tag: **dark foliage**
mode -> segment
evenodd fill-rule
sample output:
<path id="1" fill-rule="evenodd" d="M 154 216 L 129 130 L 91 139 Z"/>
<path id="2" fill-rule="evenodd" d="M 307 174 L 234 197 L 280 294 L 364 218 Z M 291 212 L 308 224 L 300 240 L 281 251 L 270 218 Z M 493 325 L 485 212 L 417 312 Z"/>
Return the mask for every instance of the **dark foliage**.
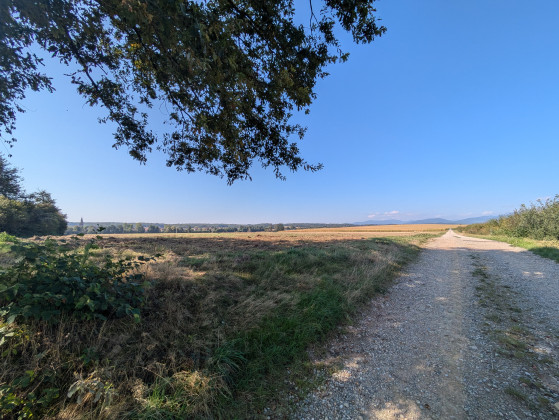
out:
<path id="1" fill-rule="evenodd" d="M 91 260 L 89 251 L 98 247 L 92 240 L 82 249 L 49 239 L 42 244 L 22 242 L 13 237 L 4 242 L 11 242 L 10 251 L 17 261 L 14 265 L 0 272 L 0 315 L 10 323 L 20 316 L 26 319 L 43 320 L 56 323 L 64 313 L 80 320 L 105 319 L 110 316 L 116 317 L 131 316 L 139 319 L 140 307 L 144 300 L 144 291 L 143 276 L 129 272 L 141 263 L 130 259 L 114 260 L 108 256 L 99 264 Z"/>
<path id="2" fill-rule="evenodd" d="M 104 122 L 110 121 L 116 124 L 115 147 L 126 146 L 134 158 L 143 162 L 154 146 L 168 154 L 167 165 L 190 172 L 198 170 L 225 177 L 229 182 L 250 177 L 249 170 L 255 159 L 265 167 L 271 166 L 278 177 L 284 178 L 280 168 L 316 170 L 322 165 L 311 165 L 301 158 L 294 139 L 303 137 L 305 128 L 292 122 L 293 111 L 307 110 L 315 96 L 314 88 L 317 80 L 327 75 L 325 68 L 328 64 L 347 59 L 335 35 L 335 24 L 352 33 L 355 43 L 368 43 L 385 32 L 385 28 L 377 25 L 374 14 L 373 0 L 326 0 L 314 5 L 318 15 L 311 9 L 308 28 L 294 23 L 294 0 L 269 1 L 241 0 L 179 1 L 155 0 L 45 0 L 37 2 L 22 0 L 7 0 L 0 4 L 0 125 L 11 138 L 15 125 L 16 114 L 23 111 L 20 103 L 28 89 L 53 91 L 51 79 L 41 71 L 41 58 L 30 48 L 36 45 L 70 67 L 72 81 L 90 105 L 101 105 L 107 112 Z M 149 109 L 155 105 L 166 112 L 167 132 L 155 133 L 149 128 Z"/>
<path id="3" fill-rule="evenodd" d="M 67 225 L 66 217 L 56 205 L 55 201 L 48 192 L 41 190 L 30 195 L 26 195 L 20 185 L 21 179 L 16 168 L 11 168 L 7 161 L 0 154 L 0 232 L 4 232 L 21 237 L 27 237 L 35 235 L 62 235 L 66 231 Z"/>
<path id="4" fill-rule="evenodd" d="M 18 168 L 12 168 L 5 158 L 0 155 L 0 194 L 9 199 L 16 199 L 21 197 L 22 192 L 20 182 L 21 184 L 21 178 L 18 172 Z"/>
<path id="5" fill-rule="evenodd" d="M 513 214 L 495 219 L 482 224 L 476 224 L 467 226 L 460 229 L 466 232 L 474 234 L 482 234 L 505 235 L 517 237 L 525 237 L 539 240 L 544 239 L 551 239 L 555 240 L 559 239 L 559 195 L 544 201 L 538 200 L 536 204 L 532 204 L 529 206 L 522 204 L 520 208 L 514 211 Z"/>

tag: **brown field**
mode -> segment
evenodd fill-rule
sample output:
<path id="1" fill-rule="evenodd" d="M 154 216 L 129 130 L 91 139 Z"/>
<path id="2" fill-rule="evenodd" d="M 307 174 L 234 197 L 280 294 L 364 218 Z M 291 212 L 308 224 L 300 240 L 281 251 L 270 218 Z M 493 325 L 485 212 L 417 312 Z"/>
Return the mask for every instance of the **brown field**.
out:
<path id="1" fill-rule="evenodd" d="M 139 255 L 156 258 L 134 269 L 148 280 L 140 323 L 128 318 L 112 318 L 105 321 L 79 321 L 66 317 L 56 326 L 38 322 L 17 326 L 28 329 L 26 341 L 11 340 L 10 350 L 0 365 L 0 383 L 13 383 L 32 367 L 38 378 L 46 378 L 53 366 L 60 395 L 44 410 L 39 406 L 36 417 L 69 418 L 251 418 L 263 416 L 264 407 L 277 406 L 278 418 L 284 418 L 280 394 L 292 382 L 313 386 L 308 380 L 314 366 L 308 363 L 307 347 L 318 345 L 348 320 L 374 295 L 385 292 L 401 268 L 414 258 L 427 240 L 456 225 L 396 225 L 242 233 L 138 234 L 107 234 L 97 241 L 99 248 L 91 251 L 91 259 L 102 261 L 107 257 L 135 259 Z M 67 397 L 69 388 L 79 384 L 84 402 Z M 98 401 L 92 397 L 92 386 L 102 386 L 107 395 Z M 94 234 L 75 240 L 63 239 L 78 247 Z M 39 379 L 37 389 L 52 387 L 46 379 Z M 41 352 L 46 348 L 51 349 L 46 357 Z"/>
<path id="2" fill-rule="evenodd" d="M 277 232 L 238 232 L 216 233 L 183 233 L 175 234 L 171 233 L 131 234 L 101 234 L 103 247 L 112 254 L 127 253 L 143 253 L 149 255 L 160 253 L 166 255 L 166 263 L 174 264 L 169 260 L 175 260 L 189 256 L 222 252 L 246 252 L 261 251 L 272 252 L 283 251 L 295 247 L 319 246 L 317 247 L 342 246 L 351 242 L 375 238 L 382 238 L 397 237 L 414 242 L 412 237 L 441 234 L 449 228 L 458 225 L 395 225 L 390 227 L 384 226 L 374 226 L 322 229 L 310 229 L 292 230 Z M 85 235 L 84 239 L 92 238 L 97 235 Z"/>
<path id="3" fill-rule="evenodd" d="M 447 230 L 456 228 L 463 225 L 449 224 L 403 224 L 401 225 L 385 225 L 365 226 L 361 226 L 337 228 L 323 228 L 300 230 L 300 232 L 358 232 L 378 234 L 382 233 L 383 236 L 402 236 L 402 233 L 409 235 L 424 233 L 442 232 Z M 393 233 L 396 235 L 391 235 Z"/>
<path id="4" fill-rule="evenodd" d="M 392 237 L 411 236 L 424 233 L 434 234 L 441 233 L 449 229 L 453 229 L 463 225 L 429 224 L 419 225 L 397 225 L 363 226 L 332 228 L 301 229 L 276 232 L 238 232 L 216 233 L 187 233 L 177 234 L 171 233 L 149 234 L 101 234 L 104 238 L 141 240 L 143 243 L 147 240 L 153 244 L 165 242 L 165 239 L 183 239 L 187 242 L 193 242 L 206 241 L 212 244 L 211 248 L 220 248 L 219 244 L 246 242 L 256 243 L 262 242 L 267 249 L 271 244 L 279 245 L 302 244 L 316 242 L 332 242 L 365 239 L 379 237 Z M 93 237 L 96 235 L 86 235 L 86 237 Z"/>

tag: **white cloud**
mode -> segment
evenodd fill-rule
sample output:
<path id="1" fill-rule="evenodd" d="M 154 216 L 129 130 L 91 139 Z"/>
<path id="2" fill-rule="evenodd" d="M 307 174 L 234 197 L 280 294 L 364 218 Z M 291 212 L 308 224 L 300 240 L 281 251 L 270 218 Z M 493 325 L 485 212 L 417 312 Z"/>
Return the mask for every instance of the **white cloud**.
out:
<path id="1" fill-rule="evenodd" d="M 483 210 L 482 215 L 486 216 L 487 215 L 491 215 L 495 212 L 491 211 L 484 211 Z"/>
<path id="2" fill-rule="evenodd" d="M 368 215 L 367 217 L 370 219 L 374 218 L 378 216 L 384 216 L 382 217 L 390 216 L 394 216 L 401 213 L 399 212 L 401 211 L 395 210 L 391 211 L 381 212 L 375 212 Z"/>

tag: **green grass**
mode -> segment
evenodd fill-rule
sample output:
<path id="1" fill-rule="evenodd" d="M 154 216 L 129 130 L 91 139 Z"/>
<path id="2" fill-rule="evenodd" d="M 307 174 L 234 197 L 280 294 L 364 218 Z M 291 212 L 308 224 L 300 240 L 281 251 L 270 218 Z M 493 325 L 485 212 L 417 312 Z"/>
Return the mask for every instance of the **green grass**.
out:
<path id="1" fill-rule="evenodd" d="M 264 313 L 252 313 L 258 322 L 233 334 L 225 333 L 224 342 L 211 352 L 223 355 L 220 363 L 209 364 L 210 369 L 217 370 L 225 380 L 228 391 L 218 397 L 211 411 L 223 416 L 244 418 L 258 412 L 278 398 L 278 393 L 285 388 L 286 370 L 290 371 L 290 378 L 304 388 L 310 373 L 306 350 L 310 345 L 321 341 L 336 327 L 347 320 L 360 305 L 375 294 L 386 290 L 396 272 L 416 255 L 419 249 L 406 238 L 391 239 L 380 238 L 319 246 L 308 246 L 285 249 L 274 252 L 257 250 L 248 252 L 226 251 L 200 257 L 182 259 L 181 265 L 202 273 L 208 278 L 226 278 L 230 276 L 241 278 L 251 290 L 251 296 L 263 303 L 271 293 L 279 297 L 273 309 Z M 423 235 L 410 240 L 422 242 L 433 236 Z"/>
<path id="2" fill-rule="evenodd" d="M 242 418 L 254 411 L 261 411 L 269 401 L 275 399 L 284 382 L 286 368 L 290 367 L 293 377 L 303 377 L 309 366 L 305 363 L 307 346 L 325 338 L 330 331 L 348 319 L 358 306 L 375 294 L 386 290 L 395 272 L 418 252 L 416 247 L 411 247 L 402 239 L 398 243 L 385 239 L 375 239 L 325 248 L 308 247 L 292 249 L 275 253 L 255 252 L 250 254 L 226 253 L 195 268 L 202 271 L 207 270 L 217 261 L 217 272 L 231 270 L 256 286 L 253 293 L 258 296 L 264 294 L 272 287 L 288 284 L 291 297 L 264 316 L 255 327 L 238 332 L 215 350 L 220 352 L 224 348 L 243 356 L 238 369 L 234 369 L 230 378 L 235 395 L 245 397 L 236 399 L 222 398 L 218 407 L 221 412 L 230 415 L 234 412 Z M 375 263 L 384 265 L 381 270 L 371 270 Z M 393 260 L 383 264 L 380 260 L 388 256 Z M 299 290 L 294 289 L 292 285 L 299 285 Z"/>
<path id="3" fill-rule="evenodd" d="M 527 402 L 528 401 L 528 397 L 523 393 L 514 388 L 510 387 L 508 387 L 503 391 L 507 394 L 518 400 L 523 402 Z"/>
<path id="4" fill-rule="evenodd" d="M 80 322 L 68 319 L 55 327 L 40 322 L 18 325 L 6 329 L 0 378 L 0 384 L 18 383 L 26 371 L 33 370 L 34 377 L 46 379 L 19 388 L 9 395 L 17 404 L 0 408 L 0 413 L 16 417 L 26 402 L 37 417 L 94 418 L 238 418 L 257 417 L 267 407 L 277 405 L 278 416 L 283 415 L 281 393 L 295 383 L 299 389 L 311 389 L 315 380 L 311 374 L 316 367 L 308 361 L 307 347 L 322 342 L 339 326 L 349 321 L 356 310 L 376 294 L 386 291 L 401 268 L 419 253 L 419 245 L 434 235 L 423 234 L 411 237 L 286 243 L 230 238 L 179 240 L 169 239 L 109 241 L 100 252 L 129 253 L 150 250 L 166 254 L 163 259 L 148 266 L 145 273 L 154 285 L 148 289 L 140 323 L 118 320 Z M 44 389 L 56 389 L 58 393 L 46 407 L 33 406 L 32 395 Z M 110 390 L 111 398 L 94 399 L 99 387 Z M 80 389 L 72 398 L 66 397 L 72 385 Z M 22 333 L 15 334 L 13 328 L 22 329 Z"/>

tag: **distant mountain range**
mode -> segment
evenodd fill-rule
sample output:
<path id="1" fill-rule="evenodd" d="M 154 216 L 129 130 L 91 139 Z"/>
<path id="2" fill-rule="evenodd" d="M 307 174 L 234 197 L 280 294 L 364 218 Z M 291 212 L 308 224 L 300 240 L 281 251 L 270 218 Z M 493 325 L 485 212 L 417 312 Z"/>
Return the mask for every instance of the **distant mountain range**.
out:
<path id="1" fill-rule="evenodd" d="M 482 223 L 494 218 L 496 216 L 481 216 L 457 220 L 451 220 L 440 218 L 432 218 L 412 221 L 392 220 L 371 220 L 360 222 L 339 224 L 327 223 L 283 223 L 288 228 L 300 228 L 341 227 L 375 225 L 387 225 L 410 224 L 467 224 Z M 241 225 L 243 224 L 203 223 L 185 223 L 175 224 L 151 223 L 141 222 L 143 226 L 154 225 L 162 228 L 166 225 L 171 225 L 181 227 L 189 227 L 218 228 L 247 226 L 254 227 L 271 226 L 271 223 L 249 224 Z M 121 222 L 83 222 L 84 226 L 102 226 L 106 227 L 112 225 L 121 225 L 125 223 Z M 68 226 L 75 226 L 80 225 L 80 222 L 68 222 Z M 127 224 L 136 225 L 136 222 L 126 223 Z"/>
<path id="2" fill-rule="evenodd" d="M 483 223 L 489 220 L 496 218 L 496 216 L 481 216 L 477 217 L 469 218 L 457 220 L 451 220 L 440 218 L 434 218 L 418 220 L 411 221 L 393 220 L 372 220 L 361 222 L 356 222 L 352 224 L 357 225 L 363 226 L 368 225 L 386 225 L 409 224 L 466 224 Z"/>

